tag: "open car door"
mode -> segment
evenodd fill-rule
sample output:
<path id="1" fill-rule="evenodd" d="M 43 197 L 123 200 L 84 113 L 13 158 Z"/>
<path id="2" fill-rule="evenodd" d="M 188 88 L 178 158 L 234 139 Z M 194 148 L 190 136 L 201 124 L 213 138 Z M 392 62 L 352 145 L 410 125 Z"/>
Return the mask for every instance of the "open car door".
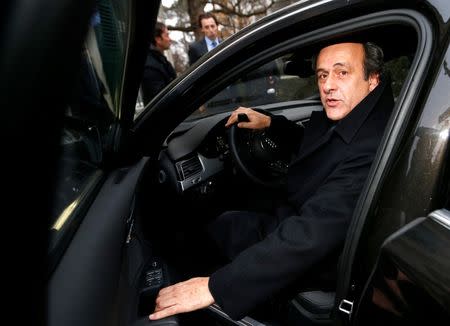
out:
<path id="1" fill-rule="evenodd" d="M 53 216 L 50 233 L 50 271 L 48 287 L 48 325 L 129 325 L 136 319 L 138 288 L 135 283 L 145 252 L 133 248 L 135 241 L 131 241 L 134 215 L 134 195 L 147 159 L 124 161 L 122 147 L 134 109 L 147 49 L 159 6 L 159 1 L 123 0 L 97 0 L 93 4 L 89 17 L 87 31 L 80 53 L 79 66 L 69 104 L 65 110 L 57 171 L 56 193 L 58 197 L 54 199 Z"/>
<path id="2" fill-rule="evenodd" d="M 133 261 L 139 266 L 139 259 L 132 260 L 127 253 L 130 244 L 127 238 L 132 227 L 134 191 L 146 161 L 141 159 L 131 165 L 121 159 L 119 146 L 127 135 L 127 117 L 133 113 L 148 45 L 161 1 L 126 0 L 103 0 L 87 1 L 69 0 L 55 1 L 49 0 L 19 1 L 4 4 L 2 11 L 1 50 L 0 66 L 1 102 L 9 122 L 3 130 L 8 135 L 5 157 L 10 157 L 7 170 L 10 177 L 5 185 L 8 192 L 6 208 L 14 214 L 11 229 L 21 229 L 20 241 L 24 248 L 12 253 L 15 275 L 20 277 L 10 298 L 15 312 L 23 324 L 67 325 L 115 325 L 132 323 L 133 315 L 137 309 L 133 304 Z"/>
<path id="3" fill-rule="evenodd" d="M 364 290 L 364 295 L 353 316 L 355 323 L 359 325 L 386 324 L 396 324 L 422 325 L 426 323 L 441 324 L 448 319 L 448 310 L 450 306 L 448 299 L 448 290 L 450 286 L 450 253 L 448 249 L 450 244 L 450 211 L 446 209 L 434 211 L 426 217 L 419 218 L 406 225 L 387 239 L 382 246 L 376 266 Z"/>

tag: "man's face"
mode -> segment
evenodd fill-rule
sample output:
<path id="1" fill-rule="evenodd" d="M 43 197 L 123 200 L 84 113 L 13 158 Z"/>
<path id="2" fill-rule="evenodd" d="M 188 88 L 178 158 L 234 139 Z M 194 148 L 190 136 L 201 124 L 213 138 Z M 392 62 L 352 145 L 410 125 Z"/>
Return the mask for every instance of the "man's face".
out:
<path id="1" fill-rule="evenodd" d="M 155 41 L 156 47 L 160 49 L 162 51 L 169 49 L 171 42 L 171 40 L 169 36 L 168 29 L 166 28 L 164 28 L 160 36 L 155 37 Z"/>
<path id="2" fill-rule="evenodd" d="M 213 40 L 217 38 L 218 33 L 218 29 L 217 24 L 216 24 L 214 19 L 212 18 L 206 18 L 201 20 L 201 30 L 204 34 L 207 37 L 211 40 Z"/>
<path id="3" fill-rule="evenodd" d="M 316 66 L 316 74 L 321 100 L 328 118 L 335 121 L 342 119 L 365 97 L 378 85 L 379 81 L 378 73 L 368 77 L 368 81 L 364 79 L 364 70 L 363 66 L 364 56 L 363 44 L 353 43 L 340 43 L 323 48 L 318 55 Z"/>

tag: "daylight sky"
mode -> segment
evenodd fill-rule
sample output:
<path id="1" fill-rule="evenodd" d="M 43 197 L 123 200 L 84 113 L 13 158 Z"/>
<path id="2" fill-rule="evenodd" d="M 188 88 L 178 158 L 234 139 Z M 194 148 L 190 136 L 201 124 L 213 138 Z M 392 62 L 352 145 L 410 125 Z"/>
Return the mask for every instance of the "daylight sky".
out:
<path id="1" fill-rule="evenodd" d="M 162 0 L 162 2 L 161 2 L 163 6 L 168 7 L 169 7 L 173 4 L 174 0 Z"/>

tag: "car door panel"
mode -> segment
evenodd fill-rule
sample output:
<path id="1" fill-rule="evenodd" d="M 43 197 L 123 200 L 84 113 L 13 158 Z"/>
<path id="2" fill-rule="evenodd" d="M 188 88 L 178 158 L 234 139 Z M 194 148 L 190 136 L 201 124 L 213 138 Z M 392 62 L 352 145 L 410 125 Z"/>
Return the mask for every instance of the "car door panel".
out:
<path id="1" fill-rule="evenodd" d="M 115 313 L 119 313 L 112 308 L 116 299 L 123 255 L 123 249 L 127 233 L 127 221 L 130 216 L 134 194 L 140 176 L 144 169 L 147 159 L 144 158 L 133 166 L 114 171 L 106 180 L 67 249 L 51 277 L 48 289 L 48 317 L 49 325 L 101 325 L 116 318 Z"/>
<path id="2" fill-rule="evenodd" d="M 388 238 L 383 244 L 379 258 L 372 277 L 366 289 L 360 307 L 355 313 L 356 324 L 362 325 L 382 323 L 408 323 L 412 325 L 432 324 L 437 325 L 450 318 L 450 303 L 448 299 L 448 292 L 450 288 L 450 234 L 450 211 L 443 209 L 432 212 L 427 218 L 419 218 L 408 224 Z"/>

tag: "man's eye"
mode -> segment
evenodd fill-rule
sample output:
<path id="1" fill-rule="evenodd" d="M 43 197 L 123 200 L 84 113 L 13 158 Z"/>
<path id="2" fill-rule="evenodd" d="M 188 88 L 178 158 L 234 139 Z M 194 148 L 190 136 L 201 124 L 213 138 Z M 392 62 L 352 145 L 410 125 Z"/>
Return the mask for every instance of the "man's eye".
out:
<path id="1" fill-rule="evenodd" d="M 349 73 L 346 71 L 340 71 L 339 74 L 339 76 L 343 76 L 342 77 L 347 75 Z"/>
<path id="2" fill-rule="evenodd" d="M 319 74 L 318 77 L 318 79 L 324 79 L 328 76 L 325 74 Z"/>

